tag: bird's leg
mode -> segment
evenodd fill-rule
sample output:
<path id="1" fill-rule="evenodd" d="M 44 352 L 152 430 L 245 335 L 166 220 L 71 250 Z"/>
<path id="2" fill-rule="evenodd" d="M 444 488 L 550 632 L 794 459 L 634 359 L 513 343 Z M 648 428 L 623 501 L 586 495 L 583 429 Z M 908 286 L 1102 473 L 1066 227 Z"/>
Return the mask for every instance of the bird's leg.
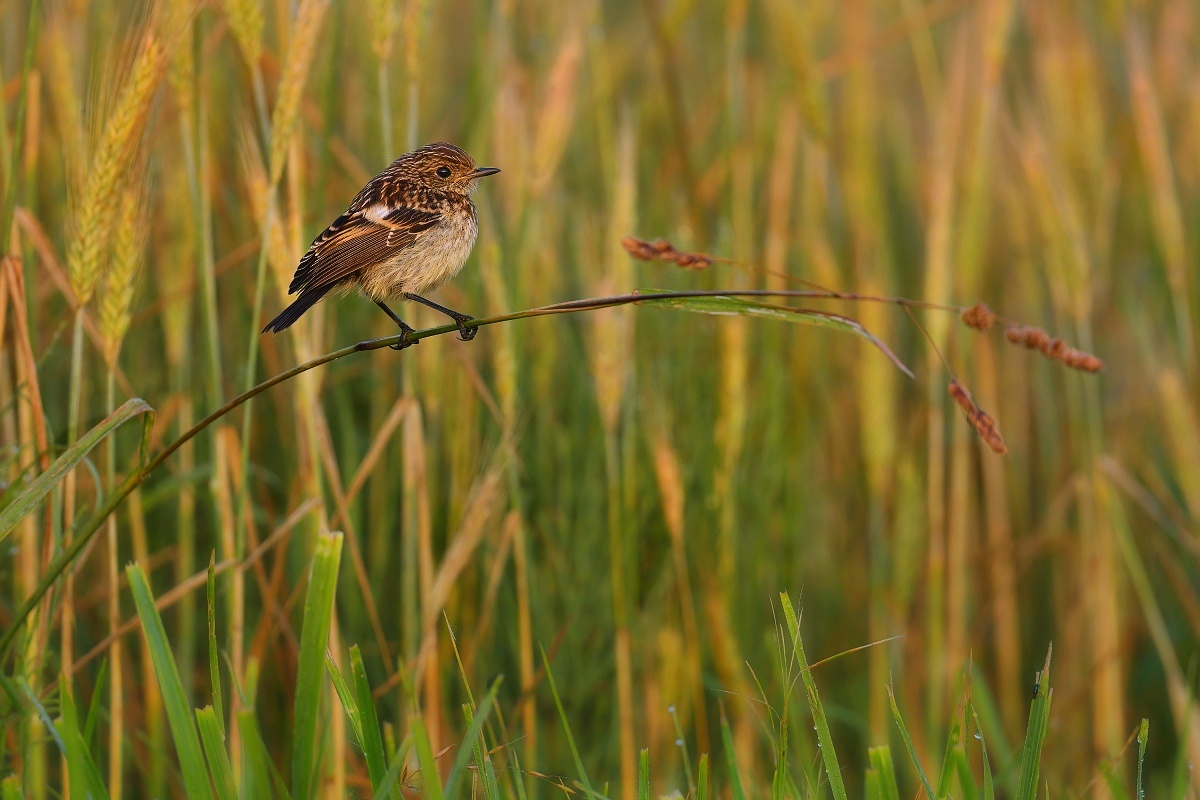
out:
<path id="1" fill-rule="evenodd" d="M 457 312 L 428 300 L 418 295 L 407 292 L 403 294 L 407 299 L 418 302 L 445 314 L 455 320 L 460 334 L 460 340 L 469 341 L 474 338 L 478 329 L 474 327 L 467 327 L 465 323 L 475 320 L 472 316 Z"/>
<path id="2" fill-rule="evenodd" d="M 419 344 L 419 340 L 408 340 L 409 334 L 415 333 L 415 330 L 396 315 L 387 305 L 380 301 L 376 301 L 377 305 L 398 325 L 401 331 L 405 335 L 405 339 L 396 344 L 390 345 L 391 349 L 400 350 L 415 344 Z"/>

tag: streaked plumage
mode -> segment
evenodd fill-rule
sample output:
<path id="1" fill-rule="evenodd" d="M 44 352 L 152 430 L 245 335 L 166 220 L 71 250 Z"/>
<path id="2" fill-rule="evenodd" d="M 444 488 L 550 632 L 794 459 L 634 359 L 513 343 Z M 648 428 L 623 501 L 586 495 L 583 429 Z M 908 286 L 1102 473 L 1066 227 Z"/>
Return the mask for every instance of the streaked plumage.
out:
<path id="1" fill-rule="evenodd" d="M 283 331 L 326 294 L 356 289 L 364 296 L 376 302 L 406 331 L 411 329 L 383 304 L 390 299 L 411 298 L 447 313 L 459 322 L 462 337 L 469 340 L 476 330 L 461 327 L 470 318 L 425 300 L 421 295 L 436 289 L 460 272 L 478 234 L 476 211 L 470 197 L 479 179 L 500 170 L 478 167 L 467 153 L 452 144 L 437 142 L 401 156 L 360 191 L 348 208 L 315 239 L 299 263 L 288 292 L 300 296 L 264 328 L 264 333 Z"/>

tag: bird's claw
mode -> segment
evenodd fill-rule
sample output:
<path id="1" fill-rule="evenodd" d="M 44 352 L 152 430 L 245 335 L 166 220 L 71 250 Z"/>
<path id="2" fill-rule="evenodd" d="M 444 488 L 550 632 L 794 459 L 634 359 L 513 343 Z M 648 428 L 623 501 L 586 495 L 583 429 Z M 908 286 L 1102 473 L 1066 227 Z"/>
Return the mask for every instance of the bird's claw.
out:
<path id="1" fill-rule="evenodd" d="M 403 337 L 399 342 L 387 346 L 391 349 L 398 351 L 405 349 L 414 345 L 419 344 L 419 339 L 409 339 L 410 335 L 415 333 L 415 329 L 409 328 L 402 331 Z"/>
<path id="2" fill-rule="evenodd" d="M 463 315 L 460 317 L 455 317 L 458 327 L 460 340 L 465 341 L 470 341 L 474 338 L 478 331 L 478 327 L 469 327 L 464 324 L 474 320 L 475 318 L 468 315 Z"/>

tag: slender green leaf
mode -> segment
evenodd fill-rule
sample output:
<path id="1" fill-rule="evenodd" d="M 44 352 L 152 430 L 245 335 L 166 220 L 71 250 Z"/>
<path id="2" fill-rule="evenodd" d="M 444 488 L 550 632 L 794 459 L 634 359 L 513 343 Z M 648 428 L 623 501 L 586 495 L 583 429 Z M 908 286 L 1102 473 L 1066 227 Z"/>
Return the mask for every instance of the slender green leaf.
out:
<path id="1" fill-rule="evenodd" d="M 240 798 L 267 798 L 274 797 L 290 800 L 289 794 L 281 776 L 271 760 L 262 737 L 255 715 L 251 709 L 245 708 L 237 712 L 238 727 L 242 742 L 243 761 Z"/>
<path id="2" fill-rule="evenodd" d="M 873 345 L 899 369 L 912 379 L 913 373 L 885 344 L 854 319 L 828 312 L 769 304 L 747 299 L 727 296 L 707 296 L 703 297 L 674 297 L 639 300 L 638 305 L 666 308 L 713 315 L 734 315 L 760 317 L 826 328 L 858 336 Z M 665 291 L 657 289 L 640 289 L 647 294 Z"/>
<path id="3" fill-rule="evenodd" d="M 393 795 L 392 786 L 383 784 L 387 769 L 382 740 L 374 703 L 375 701 L 367 676 L 359 647 L 355 645 L 350 648 L 350 660 L 352 677 L 357 703 L 362 719 L 362 745 L 370 779 L 376 790 L 375 796 L 387 798 Z"/>
<path id="4" fill-rule="evenodd" d="M 108 659 L 103 659 L 100 665 L 99 671 L 93 686 L 92 696 L 83 730 L 83 737 L 85 742 L 92 742 L 98 720 L 100 715 L 101 701 L 104 694 L 103 689 L 106 683 L 108 667 Z"/>
<path id="5" fill-rule="evenodd" d="M 158 681 L 183 776 L 185 792 L 191 800 L 213 797 L 204 758 L 192 714 L 160 616 L 156 607 L 146 575 L 139 565 L 129 564 L 125 570 Z"/>
<path id="6" fill-rule="evenodd" d="M 482 729 L 495 703 L 499 688 L 502 679 L 498 677 L 492 684 L 475 713 L 468 729 L 463 738 L 447 781 L 444 794 L 452 800 L 458 796 L 458 787 L 462 784 L 467 773 L 467 765 L 474 749 L 466 744 L 476 742 L 481 734 Z"/>
<path id="7" fill-rule="evenodd" d="M 49 492 L 104 439 L 124 423 L 137 416 L 146 414 L 151 421 L 154 409 L 140 398 L 132 398 L 123 404 L 97 425 L 85 433 L 53 462 L 47 470 L 36 477 L 13 497 L 12 501 L 0 510 L 0 540 L 4 539 L 26 515 L 32 512 Z"/>
<path id="8" fill-rule="evenodd" d="M 1048 651 L 1044 668 L 1037 676 L 1038 693 L 1032 701 L 1026 735 L 1021 754 L 1016 800 L 1037 800 L 1040 757 L 1048 727 L 1049 711 L 1052 698 L 1052 690 L 1049 684 L 1049 670 L 1052 651 L 1052 645 Z"/>
<path id="9" fill-rule="evenodd" d="M 342 542 L 342 533 L 321 533 L 316 542 L 305 601 L 294 706 L 294 729 L 292 771 L 292 794 L 299 800 L 309 800 L 315 776 L 317 720 L 320 714 L 323 678 L 325 674 L 324 659 L 332 616 Z"/>
<path id="10" fill-rule="evenodd" d="M 21 780 L 16 774 L 6 776 L 0 784 L 0 797 L 3 800 L 21 800 L 24 796 L 23 788 L 21 784 Z"/>
<path id="11" fill-rule="evenodd" d="M 195 711 L 201 739 L 207 758 L 219 800 L 236 800 L 237 796 L 234 783 L 234 778 L 225 744 L 223 731 L 214 708 L 210 705 Z"/>
<path id="12" fill-rule="evenodd" d="M 382 784 L 378 783 L 374 784 L 376 793 L 380 791 L 381 785 L 387 787 L 389 791 L 394 787 L 400 779 L 405 765 L 409 756 L 409 751 L 413 746 L 413 740 L 411 730 L 395 749 L 388 766 L 388 770 L 384 777 Z M 389 723 L 388 730 L 392 728 Z"/>
<path id="13" fill-rule="evenodd" d="M 45 729 L 54 740 L 60 752 L 65 754 L 66 747 L 59 734 L 56 724 L 32 688 L 24 678 L 17 678 L 21 694 L 20 702 L 33 709 L 41 721 Z M 6 678 L 3 682 L 7 691 L 10 687 Z"/>
<path id="14" fill-rule="evenodd" d="M 889 684 L 887 688 L 891 710 L 907 751 L 914 766 L 917 771 L 928 798 L 932 799 L 934 795 L 933 788 L 920 762 L 910 735 L 900 713 L 895 699 L 893 687 Z"/>
<path id="15" fill-rule="evenodd" d="M 106 800 L 108 796 L 102 779 L 81 732 L 76 706 L 65 677 L 60 674 L 60 709 L 61 715 L 57 726 L 59 735 L 65 746 L 65 757 L 70 783 L 70 800 Z"/>
<path id="16" fill-rule="evenodd" d="M 868 749 L 869 761 L 873 770 L 877 775 L 880 800 L 900 800 L 900 798 L 893 760 L 888 746 L 880 746 Z"/>
<path id="17" fill-rule="evenodd" d="M 874 768 L 867 768 L 864 772 L 864 794 L 865 800 L 884 800 L 880 784 L 880 778 L 879 771 Z"/>
<path id="18" fill-rule="evenodd" d="M 547 678 L 560 720 L 562 724 L 569 748 L 572 754 L 576 770 L 585 792 L 590 796 L 596 794 L 589 780 L 572 733 L 570 729 L 552 671 L 549 664 L 544 648 L 541 648 L 541 655 Z"/>
<path id="19" fill-rule="evenodd" d="M 434 800 L 442 800 L 443 795 L 439 773 L 426 727 L 423 719 L 415 708 L 410 721 L 411 732 L 421 777 L 422 793 Z"/>
<path id="20" fill-rule="evenodd" d="M 721 713 L 720 731 L 723 749 L 725 753 L 730 782 L 730 790 L 734 800 L 746 800 L 746 795 L 742 783 L 740 773 L 735 756 L 735 751 L 730 728 L 722 706 Z"/>
<path id="21" fill-rule="evenodd" d="M 961 714 L 956 713 L 952 718 L 947 740 L 943 761 L 936 789 L 938 800 L 942 800 L 950 795 L 952 781 L 956 771 L 956 765 L 955 754 L 961 744 L 962 728 Z"/>
<path id="22" fill-rule="evenodd" d="M 650 782 L 649 753 L 649 749 L 641 749 L 639 756 L 638 795 L 638 800 L 650 800 Z"/>
<path id="23" fill-rule="evenodd" d="M 1137 738 L 1138 744 L 1138 755 L 1136 787 L 1137 800 L 1145 800 L 1145 793 L 1143 779 L 1144 760 L 1148 743 L 1148 736 L 1149 722 L 1147 718 L 1143 718 L 1141 721 Z"/>
<path id="24" fill-rule="evenodd" d="M 207 619 L 208 655 L 212 702 L 217 722 L 221 729 L 222 736 L 224 736 L 224 720 L 223 693 L 219 665 L 219 654 L 216 636 L 216 608 L 215 595 L 216 577 L 215 568 L 216 550 L 210 552 L 210 559 L 207 577 Z"/>
<path id="25" fill-rule="evenodd" d="M 327 652 L 325 656 L 326 670 L 338 695 L 351 727 L 352 732 L 361 747 L 363 738 L 363 733 L 360 714 L 356 697 L 347 684 L 331 654 Z"/>
<path id="26" fill-rule="evenodd" d="M 708 754 L 706 753 L 701 755 L 699 763 L 697 779 L 697 800 L 708 800 L 709 791 L 708 780 Z"/>
<path id="27" fill-rule="evenodd" d="M 787 592 L 781 592 L 780 597 L 783 605 L 784 615 L 792 641 L 794 654 L 797 658 L 802 680 L 804 684 L 817 733 L 818 741 L 831 789 L 836 800 L 847 800 L 847 795 L 825 714 L 814 679 L 808 665 L 799 631 L 799 621 Z"/>

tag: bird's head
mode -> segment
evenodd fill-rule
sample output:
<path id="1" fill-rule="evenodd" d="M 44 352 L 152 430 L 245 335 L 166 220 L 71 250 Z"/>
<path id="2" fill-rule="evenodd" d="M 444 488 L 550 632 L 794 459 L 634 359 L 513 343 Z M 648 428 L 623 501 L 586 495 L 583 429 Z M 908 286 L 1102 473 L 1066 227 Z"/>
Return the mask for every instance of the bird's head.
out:
<path id="1" fill-rule="evenodd" d="M 455 145 L 443 142 L 437 142 L 420 148 L 400 158 L 404 163 L 406 177 L 432 190 L 453 192 L 468 195 L 473 192 L 480 178 L 497 173 L 500 169 L 488 167 L 477 167 L 470 155 Z"/>

